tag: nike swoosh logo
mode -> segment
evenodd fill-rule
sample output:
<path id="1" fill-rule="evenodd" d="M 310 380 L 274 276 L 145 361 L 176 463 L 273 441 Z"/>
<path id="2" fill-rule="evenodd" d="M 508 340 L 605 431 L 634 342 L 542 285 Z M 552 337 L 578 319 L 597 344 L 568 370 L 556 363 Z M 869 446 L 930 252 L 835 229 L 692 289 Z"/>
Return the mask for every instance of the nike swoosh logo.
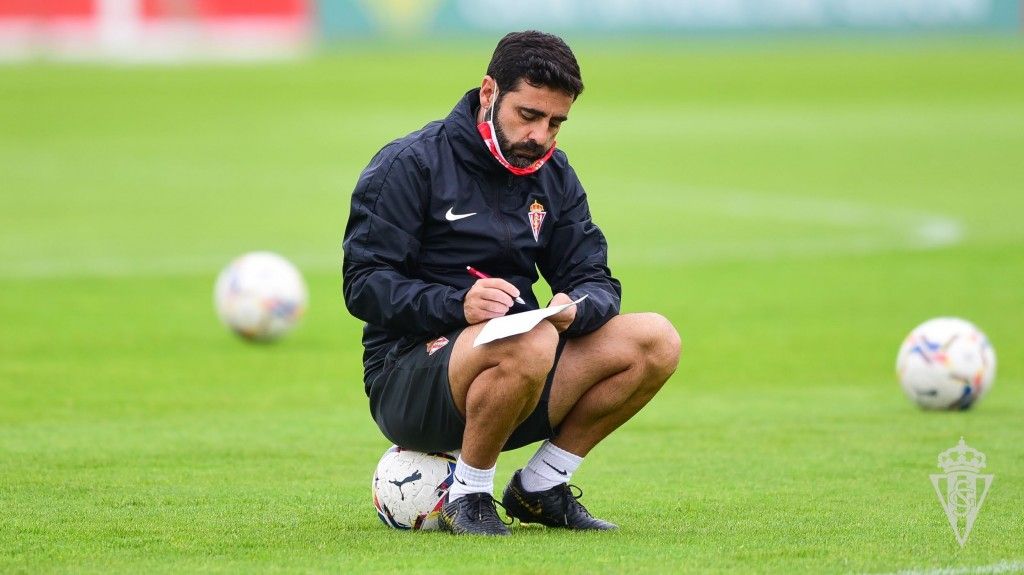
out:
<path id="1" fill-rule="evenodd" d="M 454 479 L 459 483 L 463 485 L 467 485 L 465 481 L 462 480 L 456 476 L 453 475 Z"/>
<path id="2" fill-rule="evenodd" d="M 561 470 L 553 466 L 545 460 L 542 460 L 546 465 L 558 473 L 563 476 L 567 476 L 567 471 L 563 470 Z"/>
<path id="3" fill-rule="evenodd" d="M 457 214 L 453 213 L 454 206 L 446 212 L 445 216 L 446 220 L 450 221 L 454 221 L 476 215 L 476 212 L 463 214 Z"/>

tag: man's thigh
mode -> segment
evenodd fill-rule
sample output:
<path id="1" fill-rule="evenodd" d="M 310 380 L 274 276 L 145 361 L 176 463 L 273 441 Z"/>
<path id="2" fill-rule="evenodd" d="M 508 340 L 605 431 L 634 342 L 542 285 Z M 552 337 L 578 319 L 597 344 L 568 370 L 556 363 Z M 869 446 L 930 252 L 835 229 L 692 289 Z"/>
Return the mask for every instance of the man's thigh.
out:
<path id="1" fill-rule="evenodd" d="M 448 370 L 453 402 L 458 408 L 461 417 L 465 420 L 467 391 L 473 382 L 485 370 L 495 366 L 498 362 L 497 358 L 512 356 L 525 363 L 531 361 L 530 346 L 537 345 L 549 354 L 553 353 L 553 361 L 555 366 L 567 342 L 566 338 L 559 336 L 552 325 L 545 321 L 533 329 L 543 333 L 529 333 L 499 340 L 474 348 L 472 344 L 484 324 L 471 326 L 462 331 L 452 349 Z M 552 437 L 553 431 L 548 415 L 548 401 L 554 377 L 554 367 L 544 372 L 545 381 L 537 404 L 529 415 L 516 427 L 503 447 L 503 452 Z M 533 340 L 524 344 L 523 337 L 529 337 Z M 534 370 L 539 365 L 534 357 Z M 549 342 L 554 349 L 548 349 Z M 527 354 L 520 358 L 518 354 Z"/>
<path id="2" fill-rule="evenodd" d="M 470 386 L 484 371 L 496 366 L 504 359 L 512 358 L 514 362 L 536 368 L 544 361 L 537 358 L 546 357 L 550 367 L 550 359 L 560 353 L 562 348 L 560 336 L 549 322 L 543 321 L 529 332 L 493 341 L 478 347 L 473 347 L 473 343 L 487 322 L 464 328 L 454 345 L 449 362 L 448 373 L 453 398 L 460 413 L 465 415 L 467 394 Z M 545 376 L 549 368 L 545 367 L 538 375 Z"/>
<path id="3" fill-rule="evenodd" d="M 494 350 L 499 341 L 475 348 L 471 345 L 484 324 L 479 324 L 445 334 L 446 343 L 442 346 L 440 340 L 432 340 L 405 351 L 397 356 L 392 364 L 386 367 L 370 388 L 371 412 L 377 425 L 388 439 L 400 446 L 421 451 L 452 451 L 460 448 L 465 424 L 465 391 L 476 375 L 493 364 Z M 514 449 L 552 436 L 547 402 L 553 379 L 553 372 L 548 377 L 539 403 L 533 413 L 515 429 L 503 450 Z M 562 350 L 564 342 L 559 344 L 556 354 Z"/>
<path id="4" fill-rule="evenodd" d="M 549 401 L 549 419 L 556 428 L 582 396 L 594 385 L 632 367 L 638 360 L 642 342 L 650 328 L 653 314 L 635 313 L 615 316 L 599 329 L 587 335 L 569 340 L 556 366 Z"/>

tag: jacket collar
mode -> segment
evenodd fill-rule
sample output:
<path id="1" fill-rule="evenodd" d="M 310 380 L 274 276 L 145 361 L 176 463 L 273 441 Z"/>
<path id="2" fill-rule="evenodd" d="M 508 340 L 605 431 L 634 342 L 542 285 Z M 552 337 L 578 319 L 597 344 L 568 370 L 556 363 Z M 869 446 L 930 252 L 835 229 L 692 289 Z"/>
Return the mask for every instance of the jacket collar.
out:
<path id="1" fill-rule="evenodd" d="M 444 121 L 445 127 L 458 159 L 470 169 L 492 175 L 510 175 L 505 169 L 490 153 L 484 141 L 477 128 L 476 113 L 480 106 L 479 87 L 467 92 L 456 105 L 452 111 Z"/>

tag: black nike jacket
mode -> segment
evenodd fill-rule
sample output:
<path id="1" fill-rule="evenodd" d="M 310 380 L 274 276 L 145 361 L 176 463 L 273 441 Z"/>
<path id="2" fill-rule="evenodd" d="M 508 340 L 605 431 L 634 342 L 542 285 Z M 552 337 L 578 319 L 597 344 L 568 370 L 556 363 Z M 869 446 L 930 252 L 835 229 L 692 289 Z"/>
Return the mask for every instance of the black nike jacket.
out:
<path id="1" fill-rule="evenodd" d="M 540 307 L 532 289 L 540 271 L 554 293 L 564 292 L 574 299 L 587 294 L 566 334 L 570 338 L 594 331 L 619 312 L 621 288 L 607 266 L 607 244 L 601 231 L 592 221 L 584 190 L 562 150 L 557 150 L 542 168 L 528 176 L 513 176 L 491 156 L 476 128 L 475 113 L 479 106 L 479 90 L 471 90 L 459 102 L 448 117 L 383 147 L 360 175 L 354 191 L 343 243 L 343 292 L 349 312 L 366 323 L 363 336 L 366 391 L 389 352 L 400 352 L 467 325 L 463 309 L 463 298 L 476 279 L 466 272 L 467 265 L 516 285 L 528 307 L 514 306 L 511 313 Z"/>

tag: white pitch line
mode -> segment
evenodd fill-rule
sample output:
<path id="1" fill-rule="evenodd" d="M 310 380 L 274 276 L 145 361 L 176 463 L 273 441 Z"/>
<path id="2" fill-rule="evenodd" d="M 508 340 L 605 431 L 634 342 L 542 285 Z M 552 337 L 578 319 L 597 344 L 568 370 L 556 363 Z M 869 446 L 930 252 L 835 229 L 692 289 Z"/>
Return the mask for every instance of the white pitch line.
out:
<path id="1" fill-rule="evenodd" d="M 192 275 L 214 275 L 241 253 L 236 254 L 180 256 L 97 257 L 38 259 L 14 263 L 0 263 L 0 279 L 37 279 L 79 277 L 112 278 L 183 276 Z M 342 258 L 340 246 L 334 254 L 297 253 L 284 250 L 270 250 L 280 254 L 294 263 L 303 271 L 324 271 L 334 268 L 340 271 Z M 267 248 L 260 246 L 248 251 L 259 251 Z"/>
<path id="2" fill-rule="evenodd" d="M 730 190 L 654 187 L 642 186 L 638 188 L 654 193 L 632 195 L 629 209 L 642 214 L 645 209 L 657 213 L 678 213 L 691 219 L 701 215 L 711 215 L 723 219 L 765 221 L 786 225 L 814 225 L 832 228 L 843 233 L 841 237 L 807 235 L 795 237 L 732 241 L 714 241 L 681 239 L 670 243 L 659 237 L 654 244 L 643 239 L 638 243 L 628 238 L 610 244 L 612 258 L 627 262 L 678 264 L 730 261 L 761 261 L 797 257 L 871 253 L 901 250 L 932 250 L 959 244 L 966 235 L 961 221 L 941 214 L 844 200 L 769 195 Z"/>
<path id="3" fill-rule="evenodd" d="M 845 200 L 783 196 L 730 190 L 675 188 L 661 184 L 649 186 L 634 182 L 620 189 L 641 189 L 652 193 L 631 195 L 630 209 L 641 215 L 645 209 L 657 213 L 678 214 L 692 218 L 703 214 L 726 220 L 779 223 L 780 227 L 810 225 L 827 227 L 840 232 L 841 236 L 815 235 L 811 232 L 794 237 L 711 241 L 705 240 L 655 238 L 654 244 L 641 236 L 614 238 L 610 243 L 612 263 L 629 263 L 675 265 L 733 261 L 770 261 L 779 259 L 862 254 L 901 250 L 931 250 L 958 244 L 965 236 L 964 227 L 958 220 L 939 214 Z M 0 263 L 0 278 L 137 277 L 214 274 L 238 254 L 177 256 L 117 256 L 46 258 Z M 341 262 L 340 241 L 321 252 L 280 252 L 305 272 L 340 270 Z M 612 181 L 603 187 L 615 189 Z"/>
<path id="4" fill-rule="evenodd" d="M 937 568 L 929 569 L 916 569 L 906 570 L 884 574 L 882 575 L 987 575 L 1024 572 L 1024 562 L 1020 561 L 1003 561 L 994 564 L 978 566 Z"/>

